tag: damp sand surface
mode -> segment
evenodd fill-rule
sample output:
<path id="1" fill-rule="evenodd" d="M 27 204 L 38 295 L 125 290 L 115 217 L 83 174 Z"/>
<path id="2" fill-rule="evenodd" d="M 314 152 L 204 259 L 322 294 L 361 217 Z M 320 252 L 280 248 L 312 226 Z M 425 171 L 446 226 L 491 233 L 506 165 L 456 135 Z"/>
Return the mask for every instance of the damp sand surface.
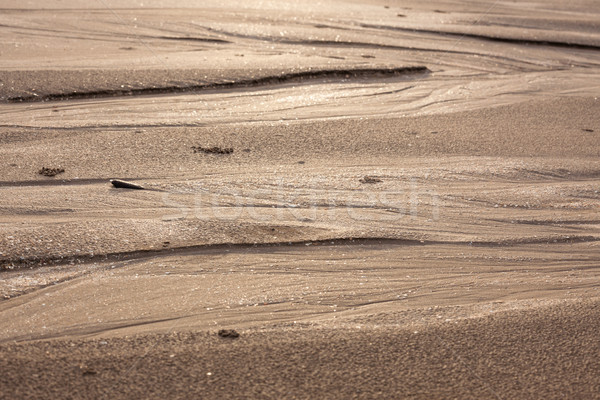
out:
<path id="1" fill-rule="evenodd" d="M 494 3 L 339 1 L 307 6 L 291 2 L 149 2 L 89 3 L 69 0 L 58 6 L 32 2 L 18 6 L 1 1 L 0 30 L 5 40 L 0 65 L 0 394 L 12 398 L 46 398 L 67 393 L 74 398 L 398 398 L 598 398 L 600 366 L 597 360 L 600 262 L 600 9 L 595 2 Z M 137 190 L 110 183 L 113 179 L 145 189 Z"/>

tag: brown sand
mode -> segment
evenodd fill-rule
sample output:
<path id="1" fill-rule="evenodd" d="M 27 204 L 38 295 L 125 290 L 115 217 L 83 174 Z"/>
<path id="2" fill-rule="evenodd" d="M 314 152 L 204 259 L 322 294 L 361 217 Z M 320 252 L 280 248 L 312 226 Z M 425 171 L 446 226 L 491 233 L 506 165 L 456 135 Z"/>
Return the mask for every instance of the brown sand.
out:
<path id="1" fill-rule="evenodd" d="M 265 331 L 242 331 L 239 339 L 219 338 L 216 333 L 172 333 L 108 339 L 58 341 L 0 345 L 3 356 L 0 362 L 3 372 L 0 378 L 6 398 L 46 398 L 50 397 L 103 398 L 313 398 L 418 398 L 513 399 L 598 398 L 600 387 L 597 332 L 600 327 L 600 309 L 597 300 L 494 314 L 480 319 L 432 323 L 417 329 L 374 327 L 378 318 L 363 321 L 363 329 L 279 326 Z"/>
<path id="2" fill-rule="evenodd" d="M 596 2 L 489 3 L 341 1 L 301 6 L 293 2 L 179 2 L 177 8 L 165 1 L 101 3 L 93 10 L 88 3 L 70 0 L 58 7 L 35 2 L 19 8 L 1 2 L 0 31 L 9 44 L 0 49 L 0 364 L 0 398 L 600 398 L 598 320 L 600 261 L 600 61 L 599 9 Z M 113 178 L 134 182 L 148 190 L 117 189 L 108 182 Z M 219 329 L 236 329 L 240 338 L 219 338 Z M 65 170 L 53 177 L 39 175 L 41 168 Z"/>

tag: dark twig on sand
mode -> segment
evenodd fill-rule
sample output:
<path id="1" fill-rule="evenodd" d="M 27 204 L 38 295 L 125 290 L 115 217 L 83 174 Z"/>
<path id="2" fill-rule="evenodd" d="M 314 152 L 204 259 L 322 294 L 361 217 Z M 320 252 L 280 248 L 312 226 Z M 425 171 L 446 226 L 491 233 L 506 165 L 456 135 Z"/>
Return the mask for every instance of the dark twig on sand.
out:
<path id="1" fill-rule="evenodd" d="M 140 190 L 145 190 L 145 188 L 139 185 L 121 180 L 114 179 L 109 181 L 111 182 L 111 183 L 114 187 L 119 188 L 129 189 Z"/>

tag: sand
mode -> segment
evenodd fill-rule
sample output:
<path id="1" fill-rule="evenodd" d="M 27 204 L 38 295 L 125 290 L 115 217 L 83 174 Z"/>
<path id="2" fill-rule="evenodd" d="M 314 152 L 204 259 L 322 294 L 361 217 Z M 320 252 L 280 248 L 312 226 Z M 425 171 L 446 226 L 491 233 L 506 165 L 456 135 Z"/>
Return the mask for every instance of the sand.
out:
<path id="1" fill-rule="evenodd" d="M 1 1 L 0 30 L 7 44 L 0 51 L 0 360 L 0 398 L 24 398 L 600 398 L 598 320 L 600 261 L 600 40 L 598 25 L 600 10 L 595 2 L 492 3 L 340 1 L 308 5 L 291 2 L 129 2 L 91 4 L 70 0 L 56 6 L 34 1 L 18 7 Z M 115 189 L 110 179 L 126 180 L 146 190 Z M 220 329 L 235 329 L 239 338 L 219 338 Z"/>
<path id="2" fill-rule="evenodd" d="M 599 315 L 597 301 L 504 312 L 481 318 L 428 324 L 419 328 L 383 327 L 373 328 L 380 318 L 370 318 L 362 321 L 364 329 L 280 326 L 269 330 L 244 332 L 236 339 L 220 338 L 216 335 L 196 332 L 147 335 L 121 338 L 1 345 L 3 374 L 0 381 L 7 389 L 6 397 L 46 398 L 50 397 L 103 398 L 190 398 L 328 398 L 491 398 L 596 398 L 600 387 L 597 334 Z"/>

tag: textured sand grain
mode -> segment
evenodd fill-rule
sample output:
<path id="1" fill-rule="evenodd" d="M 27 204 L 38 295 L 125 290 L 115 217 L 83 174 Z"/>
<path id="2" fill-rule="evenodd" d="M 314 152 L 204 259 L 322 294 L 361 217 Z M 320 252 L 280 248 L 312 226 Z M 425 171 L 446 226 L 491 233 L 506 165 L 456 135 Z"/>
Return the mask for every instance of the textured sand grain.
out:
<path id="1" fill-rule="evenodd" d="M 0 4 L 0 167 L 0 398 L 409 398 L 600 398 L 598 327 L 600 260 L 600 10 L 596 1 L 525 3 L 339 1 L 309 4 L 292 2 L 172 2 L 160 0 L 88 3 L 72 0 L 57 3 Z M 110 179 L 128 180 L 147 189 L 134 191 L 112 187 Z M 219 329 L 234 329 L 242 334 L 238 339 L 219 338 Z M 52 178 L 38 174 L 41 168 L 65 170 Z"/>

